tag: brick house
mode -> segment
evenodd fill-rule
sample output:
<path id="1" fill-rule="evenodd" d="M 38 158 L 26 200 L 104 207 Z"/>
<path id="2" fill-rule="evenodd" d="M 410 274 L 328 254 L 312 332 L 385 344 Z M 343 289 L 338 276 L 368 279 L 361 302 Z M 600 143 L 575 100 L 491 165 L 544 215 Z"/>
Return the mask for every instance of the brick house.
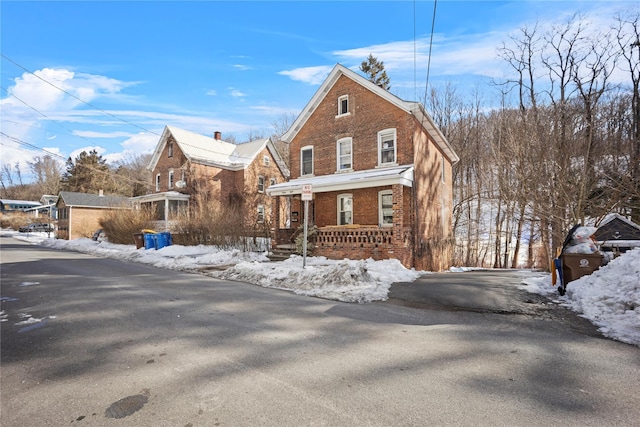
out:
<path id="1" fill-rule="evenodd" d="M 70 240 L 83 237 L 91 237 L 95 231 L 101 228 L 99 221 L 108 211 L 116 209 L 132 209 L 127 197 L 103 195 L 102 191 L 98 194 L 93 194 L 63 191 L 61 191 L 58 197 L 55 205 L 58 215 L 58 227 L 56 233 L 56 238 Z"/>
<path id="2" fill-rule="evenodd" d="M 289 243 L 294 230 L 303 223 L 303 207 L 300 197 L 303 184 L 312 184 L 313 200 L 309 206 L 309 220 L 318 227 L 315 237 L 315 254 L 334 259 L 379 259 L 397 258 L 405 267 L 437 271 L 450 268 L 453 244 L 452 223 L 452 166 L 460 159 L 420 103 L 404 101 L 338 63 L 333 69 L 281 140 L 290 143 L 291 181 L 269 187 L 267 193 L 276 197 L 276 206 L 286 205 L 290 207 L 289 218 L 277 220 L 289 226 L 277 230 L 276 243 Z"/>
<path id="3" fill-rule="evenodd" d="M 289 172 L 270 138 L 258 140 L 238 145 L 223 141 L 220 132 L 216 132 L 210 137 L 170 126 L 166 126 L 156 147 L 149 165 L 154 181 L 154 193 L 131 199 L 139 206 L 149 205 L 155 209 L 158 220 L 167 223 L 174 220 L 180 212 L 186 212 L 190 204 L 195 206 L 199 203 L 212 203 L 221 208 L 236 207 L 244 216 L 243 221 L 246 226 L 257 226 L 270 227 L 273 223 L 272 199 L 267 196 L 265 190 L 270 186 L 285 180 Z"/>

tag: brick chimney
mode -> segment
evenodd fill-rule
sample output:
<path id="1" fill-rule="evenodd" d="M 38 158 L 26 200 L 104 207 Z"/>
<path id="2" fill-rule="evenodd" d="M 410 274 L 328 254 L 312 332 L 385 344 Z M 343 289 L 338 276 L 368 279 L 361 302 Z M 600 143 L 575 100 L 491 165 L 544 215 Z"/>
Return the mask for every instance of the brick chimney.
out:
<path id="1" fill-rule="evenodd" d="M 221 141 L 221 132 L 219 131 L 215 131 L 214 134 L 214 139 L 219 141 L 220 139 Z"/>

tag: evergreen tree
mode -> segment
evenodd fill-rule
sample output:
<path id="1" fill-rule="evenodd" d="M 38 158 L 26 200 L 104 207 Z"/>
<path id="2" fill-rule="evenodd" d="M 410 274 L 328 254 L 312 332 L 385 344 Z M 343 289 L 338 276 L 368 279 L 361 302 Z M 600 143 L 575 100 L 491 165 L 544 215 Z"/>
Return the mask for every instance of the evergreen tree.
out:
<path id="1" fill-rule="evenodd" d="M 86 193 L 98 193 L 100 189 L 107 193 L 113 190 L 111 182 L 110 169 L 105 160 L 96 150 L 92 150 L 88 153 L 84 151 L 78 155 L 74 161 L 69 157 L 66 163 L 66 170 L 62 178 L 61 188 L 65 191 L 81 192 Z"/>
<path id="2" fill-rule="evenodd" d="M 378 86 L 386 90 L 390 90 L 390 81 L 387 75 L 385 70 L 383 61 L 380 61 L 371 54 L 370 54 L 367 59 L 361 63 L 360 70 L 367 75 L 369 80 Z"/>

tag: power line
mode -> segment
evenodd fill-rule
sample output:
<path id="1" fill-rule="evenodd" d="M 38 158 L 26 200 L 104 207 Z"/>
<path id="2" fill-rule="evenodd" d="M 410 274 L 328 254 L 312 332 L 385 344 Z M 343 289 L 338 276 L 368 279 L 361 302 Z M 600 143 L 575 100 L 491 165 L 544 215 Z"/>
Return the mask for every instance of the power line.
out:
<path id="1" fill-rule="evenodd" d="M 434 6 L 433 13 L 431 30 L 429 46 L 429 51 L 427 69 L 425 88 L 425 105 L 428 95 L 428 87 L 430 72 L 430 67 L 432 52 L 433 39 L 434 33 L 436 15 L 437 1 L 438 0 L 434 0 Z"/>
<path id="2" fill-rule="evenodd" d="M 88 106 L 92 108 L 118 120 L 142 130 L 146 132 L 159 136 L 156 132 L 151 131 L 141 126 L 135 124 L 115 115 L 97 107 L 90 103 L 83 100 L 69 92 L 59 87 L 34 73 L 29 70 L 23 66 L 17 63 L 3 54 L 0 54 L 3 58 L 28 73 L 34 76 L 45 83 L 55 88 Z"/>

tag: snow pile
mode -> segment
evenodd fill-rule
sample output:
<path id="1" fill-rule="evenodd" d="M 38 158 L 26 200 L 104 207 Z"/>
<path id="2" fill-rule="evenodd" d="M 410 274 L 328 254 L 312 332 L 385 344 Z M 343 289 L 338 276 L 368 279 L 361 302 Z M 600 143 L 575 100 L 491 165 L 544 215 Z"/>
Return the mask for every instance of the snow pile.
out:
<path id="1" fill-rule="evenodd" d="M 566 295 L 559 297 L 557 287 L 551 286 L 551 276 L 547 274 L 538 274 L 526 279 L 522 288 L 530 292 L 555 297 L 557 302 L 580 314 L 596 325 L 605 336 L 634 345 L 640 346 L 640 247 L 619 256 L 591 274 L 579 278 L 567 284 Z"/>
<path id="2" fill-rule="evenodd" d="M 640 345 L 638 338 L 640 334 L 640 249 L 635 249 L 613 260 L 590 275 L 582 277 L 568 284 L 566 292 L 567 300 L 566 305 L 575 311 L 580 313 L 597 326 L 604 335 L 628 343 Z"/>
<path id="3" fill-rule="evenodd" d="M 223 272 L 214 274 L 218 278 L 248 282 L 262 286 L 289 290 L 299 294 L 318 297 L 347 302 L 356 302 L 360 303 L 386 299 L 391 283 L 400 281 L 409 282 L 413 281 L 424 273 L 406 269 L 399 261 L 394 259 L 378 261 L 372 259 L 355 261 L 351 260 L 334 261 L 321 257 L 307 257 L 307 266 L 303 268 L 303 259 L 299 256 L 294 256 L 280 263 L 263 264 L 255 262 L 245 262 L 237 264 Z"/>

